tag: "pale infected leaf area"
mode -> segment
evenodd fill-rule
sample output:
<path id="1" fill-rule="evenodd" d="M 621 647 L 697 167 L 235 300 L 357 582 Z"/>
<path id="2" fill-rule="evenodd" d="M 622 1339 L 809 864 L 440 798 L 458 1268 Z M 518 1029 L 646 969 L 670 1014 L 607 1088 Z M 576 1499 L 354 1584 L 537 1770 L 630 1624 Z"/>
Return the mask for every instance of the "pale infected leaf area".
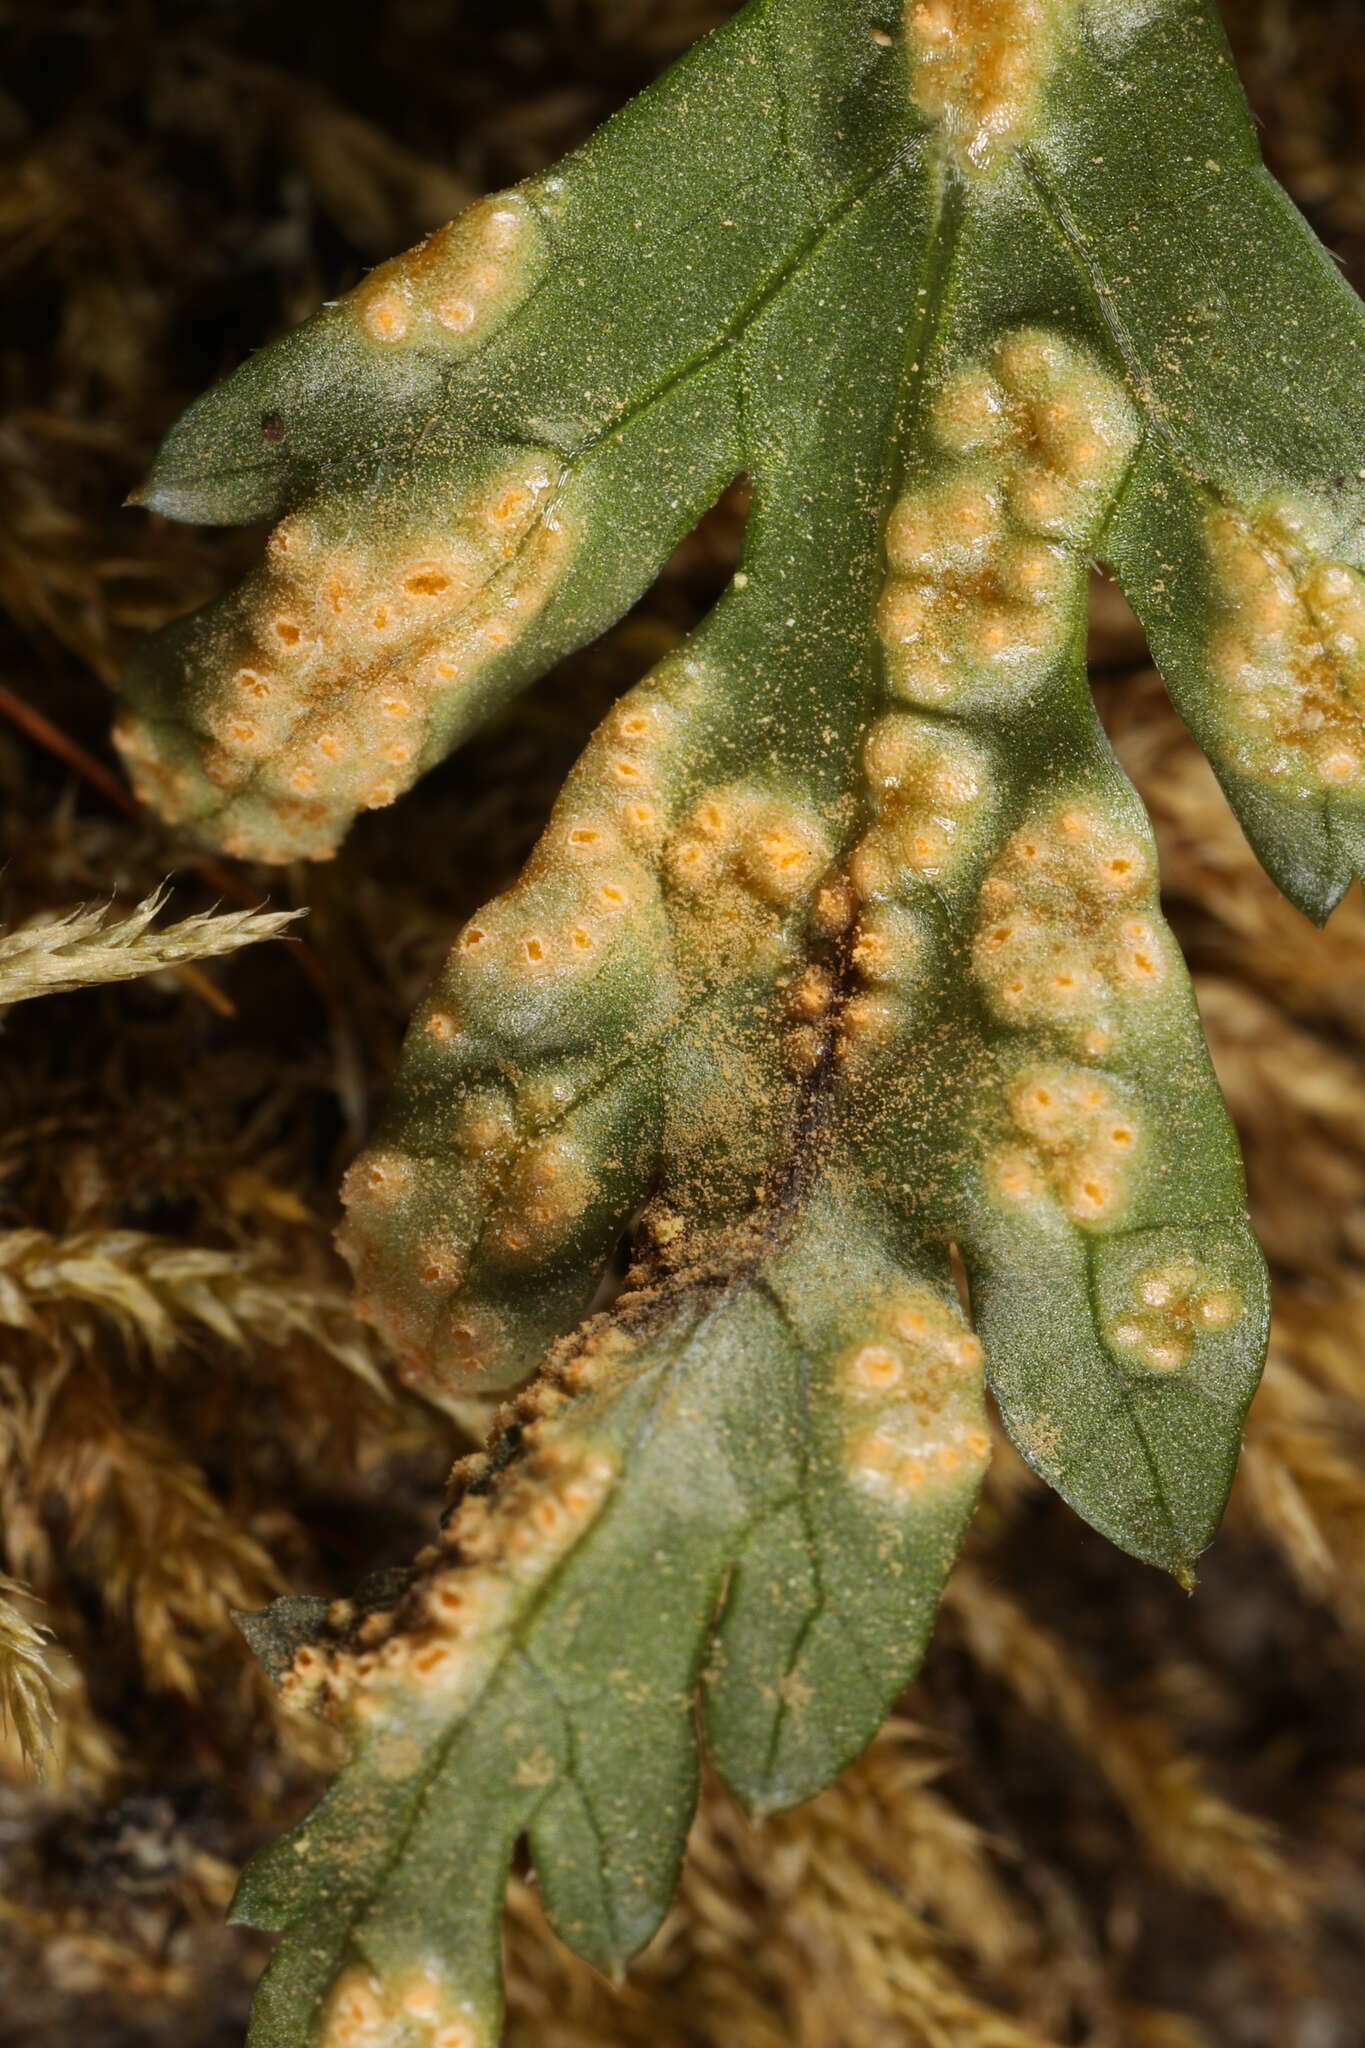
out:
<path id="1" fill-rule="evenodd" d="M 236 857 L 279 861 L 330 856 L 357 812 L 387 806 L 447 747 L 446 732 L 546 605 L 566 566 L 572 532 L 561 507 L 562 465 L 550 449 L 488 450 L 412 489 L 410 477 L 373 483 L 358 505 L 347 491 L 310 496 L 271 531 L 262 563 L 235 595 L 191 619 L 168 678 L 154 668 L 116 723 L 115 736 L 139 795 L 173 822 L 191 823 Z M 548 256 L 535 209 L 515 191 L 480 203 L 409 253 L 382 265 L 326 314 L 334 352 L 343 337 L 371 355 L 419 362 L 425 382 L 487 340 L 531 289 Z M 274 444 L 288 433 L 280 413 L 262 417 L 261 439 Z"/>
<path id="2" fill-rule="evenodd" d="M 433 733 L 451 701 L 472 690 L 544 605 L 561 573 L 569 544 L 569 529 L 554 507 L 559 464 L 535 453 L 495 473 L 421 523 L 401 520 L 368 544 L 324 508 L 295 512 L 273 529 L 264 560 L 226 612 L 207 618 L 188 659 L 210 658 L 223 680 L 204 698 L 202 734 L 128 715 L 115 731 L 138 794 L 173 822 L 211 823 L 217 843 L 234 856 L 275 861 L 329 856 L 358 811 L 388 806 L 432 759 Z"/>
<path id="3" fill-rule="evenodd" d="M 528 291 L 546 257 L 543 234 L 533 208 L 514 191 L 478 203 L 457 220 L 436 231 L 412 251 L 377 267 L 356 291 L 352 301 L 359 324 L 375 341 L 390 347 L 448 346 L 452 337 L 471 347 L 505 317 Z"/>
<path id="4" fill-rule="evenodd" d="M 457 1469 L 449 1518 L 398 1598 L 336 1606 L 283 1685 L 344 1727 L 351 1759 L 319 1812 L 247 1873 L 238 1911 L 286 1934 L 263 1985 L 252 2039 L 263 2048 L 491 2048 L 500 2026 L 497 1907 L 523 1840 L 555 1929 L 602 1970 L 620 1971 L 667 1912 L 696 1791 L 698 1726 L 719 1774 L 759 1814 L 807 1798 L 863 1749 L 915 1667 L 991 1453 L 986 1385 L 1019 1452 L 1099 1531 L 1187 1584 L 1219 1520 L 1265 1347 L 1266 1279 L 1182 959 L 1162 916 L 1153 834 L 1094 717 L 1083 661 L 1092 564 L 1113 563 L 1256 844 L 1315 915 L 1345 886 L 1365 771 L 1365 585 L 1353 469 L 1365 426 L 1355 385 L 1318 402 L 1330 366 L 1256 353 L 1266 264 L 1297 280 L 1344 357 L 1365 347 L 1359 310 L 1265 180 L 1211 11 L 1198 0 L 912 0 L 897 27 L 856 0 L 768 0 L 745 9 L 554 174 L 480 206 L 241 370 L 175 429 L 145 495 L 165 510 L 278 522 L 244 586 L 154 641 L 136 665 L 119 740 L 148 801 L 233 852 L 280 860 L 329 854 L 357 811 L 388 803 L 527 681 L 617 617 L 732 476 L 753 484 L 742 568 L 711 615 L 613 707 L 575 765 L 523 874 L 465 923 L 412 1024 L 381 1124 L 346 1176 L 342 1249 L 407 1386 L 448 1409 L 509 1390 L 486 1451 Z M 1193 204 L 1186 165 L 1218 175 Z"/>
<path id="5" fill-rule="evenodd" d="M 1007 697 L 1054 666 L 1074 613 L 1093 548 L 1138 430 L 1122 387 L 1058 335 L 1026 330 L 1003 337 L 989 363 L 961 369 L 941 390 L 929 416 L 930 435 L 949 460 L 936 483 L 906 495 L 896 506 L 887 529 L 886 551 L 893 574 L 883 590 L 880 623 L 892 687 L 899 696 L 927 706 L 976 707 Z"/>
<path id="6" fill-rule="evenodd" d="M 1322 506 L 1274 501 L 1251 514 L 1222 510 L 1209 515 L 1207 534 L 1218 627 L 1211 650 L 1211 667 L 1223 687 L 1229 758 L 1242 771 L 1304 793 L 1359 793 L 1365 769 L 1365 576 L 1349 561 L 1335 557 L 1333 521 Z"/>
<path id="7" fill-rule="evenodd" d="M 1059 1027 L 1080 1053 L 1099 1060 L 1112 1048 L 1124 1011 L 1157 996 L 1177 971 L 1172 943 L 1155 913 L 1154 874 L 1148 845 L 1082 801 L 1026 824 L 1007 841 L 980 890 L 980 918 L 973 944 L 973 970 L 989 1006 L 1002 1021 Z"/>
<path id="8" fill-rule="evenodd" d="M 906 20 L 915 104 L 937 124 L 957 164 L 969 175 L 987 172 L 1026 139 L 1037 121 L 1041 97 L 1056 59 L 1062 26 L 1079 8 L 1081 0 L 907 0 Z"/>

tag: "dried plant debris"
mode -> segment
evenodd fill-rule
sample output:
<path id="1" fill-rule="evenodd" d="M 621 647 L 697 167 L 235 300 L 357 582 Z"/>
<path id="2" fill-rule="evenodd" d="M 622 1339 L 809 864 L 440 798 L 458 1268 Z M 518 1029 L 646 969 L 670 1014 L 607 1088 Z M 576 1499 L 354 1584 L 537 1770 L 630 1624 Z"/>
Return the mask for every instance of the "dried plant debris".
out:
<path id="1" fill-rule="evenodd" d="M 188 962 L 217 957 L 251 943 L 282 935 L 302 912 L 211 912 L 194 914 L 167 928 L 151 929 L 167 897 L 158 891 L 121 916 L 113 905 L 82 906 L 0 935 L 0 1005 L 83 987 L 134 978 Z"/>
<path id="2" fill-rule="evenodd" d="M 181 1245 L 131 1231 L 74 1234 L 61 1238 L 31 1229 L 0 1233 L 0 1323 L 31 1331 L 45 1311 L 98 1308 L 161 1360 L 196 1327 L 237 1349 L 282 1347 L 301 1337 L 385 1396 L 373 1345 L 342 1290 L 304 1283 L 279 1268 L 277 1258 Z"/>
<path id="3" fill-rule="evenodd" d="M 756 1827 L 706 1778 L 676 1907 L 618 1989 L 552 1939 L 535 1885 L 515 1877 L 508 1902 L 509 2038 L 517 2048 L 875 2048 L 1037 2042 L 1144 2048 L 1354 2048 L 1365 1987 L 1365 1809 L 1360 1802 L 1365 1410 L 1357 1337 L 1365 1191 L 1365 920 L 1353 894 L 1322 941 L 1262 878 L 1210 772 L 1170 715 L 1130 617 L 1103 591 L 1100 709 L 1157 830 L 1165 910 L 1189 964 L 1278 1291 L 1276 1337 L 1229 1517 L 1192 1602 L 1076 1528 L 997 1435 L 970 1556 L 903 1719 L 817 1801 Z M 12 25 L 3 122 L 7 335 L 0 451 L 0 593 L 6 684 L 99 758 L 111 682 L 133 637 L 246 570 L 260 541 L 113 514 L 171 415 L 205 382 L 454 211 L 464 196 L 534 176 L 717 18 L 707 7 L 519 10 L 500 33 L 441 4 L 387 18 L 383 38 L 308 1 L 287 12 L 37 9 Z M 58 1716 L 39 1790 L 10 1723 L 0 1729 L 0 2005 L 15 2048 L 239 2048 L 266 1942 L 220 1925 L 237 1866 L 321 1787 L 323 1723 L 277 1711 L 229 1611 L 285 1585 L 334 1598 L 374 1563 L 404 1560 L 433 1524 L 452 1433 L 410 1398 L 384 1404 L 303 1334 L 276 1347 L 230 1344 L 170 1300 L 166 1349 L 93 1301 L 29 1297 L 37 1328 L 5 1330 L 0 1522 L 25 1621 L 55 1630 L 45 1655 Z M 332 864 L 301 876 L 248 869 L 235 903 L 310 902 L 306 933 L 330 990 L 300 971 L 300 947 L 253 947 L 211 970 L 235 1019 L 167 975 L 10 1010 L 0 1065 L 0 1223 L 71 1247 L 128 1233 L 333 1292 L 334 1184 L 452 930 L 515 876 L 589 727 L 681 638 L 732 572 L 744 500 L 737 490 L 681 549 L 631 618 L 390 809 L 371 813 Z M 93 783 L 0 717 L 0 922 L 12 929 L 111 897 L 134 905 L 175 869 L 181 917 L 225 896 L 184 865 L 184 841 L 109 808 Z M 1240 0 L 1223 8 L 1275 168 L 1358 279 L 1365 100 L 1349 10 Z"/>
<path id="4" fill-rule="evenodd" d="M 25 1614 L 25 1589 L 7 1576 L 0 1573 L 0 1716 L 12 1727 L 25 1758 L 40 1771 L 57 1711 L 47 1661 L 48 1630 Z"/>

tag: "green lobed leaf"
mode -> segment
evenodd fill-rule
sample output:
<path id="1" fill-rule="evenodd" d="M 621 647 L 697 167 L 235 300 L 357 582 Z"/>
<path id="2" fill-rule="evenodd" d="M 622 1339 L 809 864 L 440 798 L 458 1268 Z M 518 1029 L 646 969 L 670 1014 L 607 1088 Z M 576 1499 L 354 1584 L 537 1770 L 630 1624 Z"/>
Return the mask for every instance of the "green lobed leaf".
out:
<path id="1" fill-rule="evenodd" d="M 602 1968 L 619 1971 L 666 1910 L 696 1789 L 695 1713 L 727 1782 L 760 1813 L 812 1794 L 865 1744 L 919 1656 L 987 1455 L 983 1370 L 1019 1451 L 1096 1529 L 1185 1581 L 1218 1522 L 1265 1344 L 1266 1290 L 1234 1143 L 1159 899 L 1152 835 L 1094 717 L 1083 665 L 1088 566 L 1111 565 L 1268 872 L 1317 919 L 1358 872 L 1365 779 L 1365 328 L 1359 306 L 1261 165 L 1216 19 L 1206 0 L 912 0 L 904 16 L 866 0 L 754 0 L 560 167 L 478 207 L 258 357 L 191 409 L 160 452 L 142 499 L 180 518 L 279 518 L 260 568 L 235 592 L 154 638 L 134 663 L 119 738 L 144 795 L 227 850 L 275 860 L 330 853 L 357 809 L 386 803 L 547 665 L 615 619 L 735 474 L 754 490 L 741 568 L 713 614 L 612 712 L 577 764 L 523 877 L 466 925 L 411 1030 L 382 1130 L 348 1175 L 344 1250 L 409 1383 L 439 1400 L 540 1375 L 469 1470 L 446 1537 L 401 1596 L 336 1617 L 296 1653 L 285 1685 L 347 1723 L 353 1755 L 320 1810 L 247 1873 L 238 1913 L 287 1933 L 262 1987 L 252 2041 L 270 2048 L 487 2048 L 499 2026 L 497 1924 L 506 1869 L 523 1836 L 558 1931 Z M 575 1331 L 624 1232 L 636 1259 L 623 1300 Z M 951 1284 L 958 1251 L 976 1336 Z"/>
<path id="2" fill-rule="evenodd" d="M 322 1684 L 355 1738 L 350 1763 L 320 1811 L 258 1860 L 244 1880 L 237 1911 L 257 1923 L 291 1927 L 264 1985 L 258 2027 L 267 2044 L 309 2038 L 323 2008 L 321 2039 L 391 2022 L 414 1999 L 454 2041 L 492 2038 L 498 2010 L 496 1922 L 515 1839 L 527 1832 L 549 1915 L 564 1938 L 603 1969 L 616 1972 L 656 1929 L 671 1896 L 697 1786 L 693 1702 L 700 1687 L 711 1750 L 734 1790 L 760 1812 L 806 1798 L 865 1746 L 914 1667 L 977 1488 L 987 1448 L 980 1347 L 965 1326 L 942 1253 L 922 1252 L 915 1266 L 885 1248 L 886 1222 L 832 1178 L 807 1192 L 791 1237 L 754 1236 L 727 1270 L 686 1271 L 638 1292 L 563 1348 L 510 1429 L 517 1443 L 490 1499 L 472 1487 L 414 1588 L 338 1654 L 306 1651 L 289 1683 L 296 1694 Z M 909 1415 L 896 1380 L 896 1347 L 910 1332 L 933 1376 Z"/>

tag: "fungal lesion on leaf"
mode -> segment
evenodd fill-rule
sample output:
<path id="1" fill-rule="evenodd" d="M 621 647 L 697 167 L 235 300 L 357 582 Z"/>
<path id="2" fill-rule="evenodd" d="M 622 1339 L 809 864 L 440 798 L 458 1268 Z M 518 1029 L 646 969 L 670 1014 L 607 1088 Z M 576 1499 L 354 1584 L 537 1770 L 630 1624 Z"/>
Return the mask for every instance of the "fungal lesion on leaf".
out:
<path id="1" fill-rule="evenodd" d="M 1022 1027 L 1052 1026 L 1064 1032 L 1081 1054 L 1100 1060 L 1110 1051 L 1137 1003 L 1160 994 L 1176 975 L 1173 944 L 1161 920 L 1156 894 L 1155 865 L 1151 843 L 1105 815 L 1092 800 L 1081 798 L 1025 824 L 1011 835 L 981 886 L 972 967 L 993 1014 L 1004 1024 Z"/>
<path id="2" fill-rule="evenodd" d="M 527 193 L 515 190 L 485 198 L 407 252 L 377 267 L 344 302 L 362 334 L 381 347 L 464 350 L 483 340 L 505 321 L 532 289 L 551 258 L 545 232 L 530 189 Z"/>
<path id="3" fill-rule="evenodd" d="M 1189 1364 L 1201 1337 L 1233 1330 L 1241 1320 L 1245 1306 L 1240 1289 L 1229 1281 L 1217 1263 L 1192 1255 L 1170 1259 L 1138 1272 L 1130 1284 L 1128 1308 L 1108 1322 L 1105 1334 L 1112 1351 L 1127 1365 L 1161 1375 L 1178 1372 Z"/>
<path id="4" fill-rule="evenodd" d="M 419 1558 L 415 1576 L 395 1601 L 356 1618 L 345 1614 L 334 1631 L 300 1649 L 282 1683 L 283 1697 L 294 1708 L 322 1706 L 340 1725 L 380 1732 L 389 1722 L 401 1728 L 409 1694 L 422 1699 L 425 1714 L 445 1719 L 470 1707 L 513 1642 L 513 1634 L 535 1595 L 603 1510 L 619 1470 L 620 1458 L 600 1443 L 576 1440 L 572 1432 L 544 1434 L 544 1399 L 519 1435 L 519 1452 L 487 1493 L 475 1484 L 487 1474 L 488 1458 L 468 1461 L 459 1503 L 447 1518 L 440 1540 Z"/>
<path id="5" fill-rule="evenodd" d="M 1209 668 L 1219 688 L 1219 716 L 1226 732 L 1229 762 L 1243 773 L 1292 787 L 1359 798 L 1365 787 L 1365 575 L 1334 548 L 1333 520 L 1322 507 L 1291 499 L 1271 500 L 1249 513 L 1221 505 L 1207 515 L 1205 530 L 1213 581 L 1214 630 L 1209 647 Z"/>
<path id="6" fill-rule="evenodd" d="M 1009 701 L 1047 677 L 1065 646 L 1084 596 L 1089 557 L 1138 440 L 1136 421 L 1123 387 L 1086 353 L 1054 331 L 1022 328 L 1003 335 L 985 362 L 960 367 L 943 379 L 928 408 L 929 430 L 947 464 L 934 482 L 911 489 L 899 499 L 887 520 L 885 542 L 889 573 L 881 595 L 879 622 L 892 690 L 910 702 L 970 712 Z"/>
<path id="7" fill-rule="evenodd" d="M 322 2015 L 317 2048 L 446 2048 L 491 2048 L 492 2037 L 470 2010 L 446 1968 L 441 1963 L 419 1964 L 388 1981 L 364 1962 L 352 1964 L 339 1975 Z"/>
<path id="8" fill-rule="evenodd" d="M 178 654 L 182 672 L 196 672 L 196 717 L 159 718 L 138 704 L 121 714 L 114 731 L 138 793 L 172 819 L 211 827 L 220 844 L 237 857 L 275 859 L 329 856 L 357 811 L 389 805 L 443 746 L 445 730 L 548 604 L 571 559 L 576 529 L 563 504 L 565 473 L 557 458 L 534 448 L 467 478 L 455 499 L 415 513 L 405 492 L 376 539 L 367 534 L 375 519 L 344 499 L 300 508 L 275 525 L 263 561 L 233 596 L 188 622 Z"/>
<path id="9" fill-rule="evenodd" d="M 1092 1069 L 1058 1064 L 1028 1068 L 1012 1077 L 1004 1094 L 1009 1136 L 988 1163 L 987 1182 L 1002 1202 L 1035 1213 L 1054 1201 L 1072 1223 L 1086 1227 L 1111 1226 L 1123 1219 L 1131 1200 L 1134 1173 L 1141 1159 L 1145 1135 L 1142 1118 L 1113 1079 Z"/>
<path id="10" fill-rule="evenodd" d="M 847 1458 L 852 1482 L 892 1508 L 911 1508 L 921 1494 L 966 1486 L 974 1492 L 991 1452 L 985 1416 L 983 1350 L 958 1309 L 932 1290 L 921 1288 L 906 1292 L 883 1307 L 874 1323 L 871 1341 L 860 1344 L 843 1363 L 841 1377 L 850 1412 Z"/>
<path id="11" fill-rule="evenodd" d="M 938 125 L 955 162 L 968 174 L 987 174 L 1022 143 L 1034 129 L 1063 31 L 1078 10 L 1078 0 L 906 0 L 905 20 L 911 67 L 911 94 L 915 105 Z"/>

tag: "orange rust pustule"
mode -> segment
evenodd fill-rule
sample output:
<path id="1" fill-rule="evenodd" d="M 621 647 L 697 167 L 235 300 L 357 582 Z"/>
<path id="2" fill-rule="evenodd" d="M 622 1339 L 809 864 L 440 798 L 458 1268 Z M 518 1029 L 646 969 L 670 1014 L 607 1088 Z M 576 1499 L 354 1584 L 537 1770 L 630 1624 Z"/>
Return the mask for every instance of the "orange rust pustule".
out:
<path id="1" fill-rule="evenodd" d="M 1202 1337 L 1228 1332 L 1241 1320 L 1245 1307 L 1241 1292 L 1213 1265 L 1193 1253 L 1186 1257 L 1169 1259 L 1138 1274 L 1131 1285 L 1131 1306 L 1108 1322 L 1105 1333 L 1109 1346 L 1126 1364 L 1162 1376 L 1177 1373 L 1188 1364 Z"/>
<path id="2" fill-rule="evenodd" d="M 1121 1219 L 1131 1202 L 1133 1177 L 1145 1145 L 1145 1128 L 1109 1079 L 1086 1069 L 1059 1064 L 1033 1066 L 1017 1075 L 1007 1090 L 1007 1114 L 1013 1129 L 1011 1138 L 986 1160 L 986 1191 L 1008 1208 L 1029 1211 L 1055 1200 L 1072 1222 L 1087 1227 L 1102 1227 Z"/>
<path id="3" fill-rule="evenodd" d="M 1272 504 L 1251 515 L 1223 508 L 1208 517 L 1206 533 L 1215 580 L 1216 625 L 1210 641 L 1210 667 L 1221 688 L 1219 713 L 1235 765 L 1262 781 L 1294 781 L 1327 793 L 1365 794 L 1365 576 L 1316 542 L 1314 511 L 1286 501 Z"/>
<path id="4" fill-rule="evenodd" d="M 546 257 L 543 232 L 531 205 L 515 190 L 482 200 L 412 249 L 380 265 L 341 303 L 367 339 L 384 348 L 467 349 L 501 325 L 530 290 Z"/>
<path id="5" fill-rule="evenodd" d="M 848 1414 L 844 1470 L 853 1486 L 888 1509 L 905 1512 L 940 1496 L 976 1488 L 990 1456 L 990 1440 L 984 1413 L 984 1362 L 982 1348 L 957 1307 L 924 1286 L 905 1290 L 881 1311 L 870 1334 L 847 1353 L 839 1366 L 839 1386 Z"/>
<path id="6" fill-rule="evenodd" d="M 1030 687 L 1046 674 L 1066 643 L 1083 601 L 1087 552 L 1136 439 L 1136 419 L 1122 389 L 1088 354 L 1047 329 L 1021 329 L 1002 336 L 987 360 L 956 369 L 934 396 L 927 424 L 949 467 L 935 482 L 910 489 L 893 507 L 885 531 L 888 572 L 877 615 L 890 689 L 907 701 L 946 709 Z"/>
<path id="7" fill-rule="evenodd" d="M 1015 150 L 1034 128 L 1064 26 L 1076 9 L 1075 0 L 907 0 L 905 21 L 911 68 L 911 93 L 914 103 L 939 126 L 946 148 L 960 168 L 972 175 L 988 172 Z"/>
<path id="8" fill-rule="evenodd" d="M 1174 978 L 1173 944 L 1159 917 L 1154 861 L 1148 844 L 1109 820 L 1093 801 L 1083 798 L 1027 823 L 1011 836 L 981 887 L 972 956 L 973 972 L 997 1019 L 1019 1028 L 1053 1027 L 1066 1033 L 1079 1052 L 1100 1059 L 1114 1046 L 1132 1013 L 1130 1005 L 1158 997 Z"/>
<path id="9" fill-rule="evenodd" d="M 492 666 L 521 640 L 550 601 L 569 560 L 572 536 L 558 503 L 564 472 L 558 460 L 533 449 L 486 478 L 432 528 L 406 527 L 367 546 L 333 539 L 323 512 L 294 512 L 273 531 L 262 566 L 246 581 L 230 622 L 205 623 L 199 661 L 206 700 L 200 733 L 147 722 L 135 706 L 122 712 L 114 733 L 139 793 L 170 820 L 197 822 L 234 855 L 274 860 L 329 857 L 356 811 L 388 805 L 417 777 L 443 727 L 451 699 L 478 688 Z"/>

